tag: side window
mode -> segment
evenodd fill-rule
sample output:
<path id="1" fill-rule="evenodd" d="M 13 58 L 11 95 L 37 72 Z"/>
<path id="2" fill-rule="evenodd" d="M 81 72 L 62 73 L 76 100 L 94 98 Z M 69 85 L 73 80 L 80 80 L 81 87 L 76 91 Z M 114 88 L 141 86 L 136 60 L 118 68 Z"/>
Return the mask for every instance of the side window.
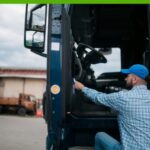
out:
<path id="1" fill-rule="evenodd" d="M 121 68 L 121 49 L 119 48 L 111 48 L 111 51 L 107 52 L 105 52 L 101 51 L 101 52 L 105 57 L 107 59 L 107 63 L 92 64 L 91 67 L 93 69 L 95 77 L 97 78 L 99 76 L 104 73 L 119 72 L 120 72 Z"/>

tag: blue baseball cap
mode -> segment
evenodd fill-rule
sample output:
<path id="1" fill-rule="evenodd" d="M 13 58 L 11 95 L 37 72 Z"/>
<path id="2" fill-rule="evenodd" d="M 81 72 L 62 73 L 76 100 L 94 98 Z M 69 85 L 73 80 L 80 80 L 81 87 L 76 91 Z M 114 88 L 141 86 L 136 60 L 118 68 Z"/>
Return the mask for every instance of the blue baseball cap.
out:
<path id="1" fill-rule="evenodd" d="M 132 66 L 128 69 L 123 69 L 120 71 L 124 74 L 133 74 L 143 79 L 145 79 L 149 74 L 149 72 L 146 66 L 140 64 L 136 64 Z"/>

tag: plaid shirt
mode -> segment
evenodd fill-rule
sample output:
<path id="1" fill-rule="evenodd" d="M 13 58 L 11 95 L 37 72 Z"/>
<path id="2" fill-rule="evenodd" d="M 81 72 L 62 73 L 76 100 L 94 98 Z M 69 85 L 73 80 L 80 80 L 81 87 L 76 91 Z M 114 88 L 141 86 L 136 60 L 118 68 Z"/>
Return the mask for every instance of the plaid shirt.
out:
<path id="1" fill-rule="evenodd" d="M 123 150 L 150 150 L 150 92 L 145 85 L 138 85 L 140 86 L 135 86 L 129 91 L 122 91 L 114 93 L 108 94 L 107 94 L 85 87 L 82 90 L 84 94 L 88 97 L 94 102 L 98 104 L 103 104 L 112 108 L 118 111 L 118 121 L 120 130 L 122 147 L 123 147 Z"/>

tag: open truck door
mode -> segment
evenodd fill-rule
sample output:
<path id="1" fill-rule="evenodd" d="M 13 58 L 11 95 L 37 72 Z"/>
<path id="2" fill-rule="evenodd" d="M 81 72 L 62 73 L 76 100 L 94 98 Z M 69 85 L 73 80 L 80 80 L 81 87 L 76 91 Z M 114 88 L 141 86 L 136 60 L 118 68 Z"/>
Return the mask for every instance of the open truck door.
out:
<path id="1" fill-rule="evenodd" d="M 47 58 L 47 83 L 46 92 L 44 95 L 44 113 L 44 117 L 46 120 L 48 129 L 47 142 L 47 150 L 54 149 L 60 149 L 61 142 L 64 138 L 64 130 L 62 126 L 65 115 L 65 99 L 71 95 L 72 85 L 71 70 L 71 54 L 70 47 L 71 43 L 70 40 L 70 36 L 71 32 L 69 24 L 69 17 L 66 9 L 61 5 L 27 5 L 26 8 L 25 31 L 25 39 L 24 43 L 25 47 L 31 49 L 31 51 L 37 54 Z M 71 84 L 67 84 L 66 81 L 70 83 L 71 81 Z M 69 76 L 71 78 L 66 78 Z"/>
<path id="2" fill-rule="evenodd" d="M 137 63 L 146 64 L 149 68 L 149 58 L 146 58 L 149 52 L 146 52 L 149 41 L 149 33 L 148 18 L 149 7 L 146 5 L 27 5 L 26 11 L 25 32 L 25 47 L 29 48 L 33 52 L 47 58 L 47 83 L 44 106 L 45 110 L 45 116 L 48 128 L 47 145 L 47 150 L 66 150 L 78 146 L 93 147 L 95 134 L 99 131 L 104 131 L 111 135 L 120 141 L 117 119 L 117 112 L 103 105 L 98 106 L 91 102 L 81 92 L 73 90 L 73 78 L 82 82 L 87 86 L 106 93 L 116 92 L 126 88 L 124 82 L 124 77 L 120 73 L 121 68 L 127 68 L 133 64 Z"/>

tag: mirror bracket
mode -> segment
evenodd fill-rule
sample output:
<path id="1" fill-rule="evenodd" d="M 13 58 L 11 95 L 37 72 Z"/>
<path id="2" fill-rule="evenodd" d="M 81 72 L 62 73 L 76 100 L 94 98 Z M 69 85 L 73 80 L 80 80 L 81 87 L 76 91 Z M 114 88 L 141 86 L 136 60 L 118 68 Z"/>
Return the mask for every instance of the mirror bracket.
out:
<path id="1" fill-rule="evenodd" d="M 36 51 L 38 50 L 32 49 L 31 50 L 32 52 L 41 56 L 47 58 L 47 54 Z"/>

